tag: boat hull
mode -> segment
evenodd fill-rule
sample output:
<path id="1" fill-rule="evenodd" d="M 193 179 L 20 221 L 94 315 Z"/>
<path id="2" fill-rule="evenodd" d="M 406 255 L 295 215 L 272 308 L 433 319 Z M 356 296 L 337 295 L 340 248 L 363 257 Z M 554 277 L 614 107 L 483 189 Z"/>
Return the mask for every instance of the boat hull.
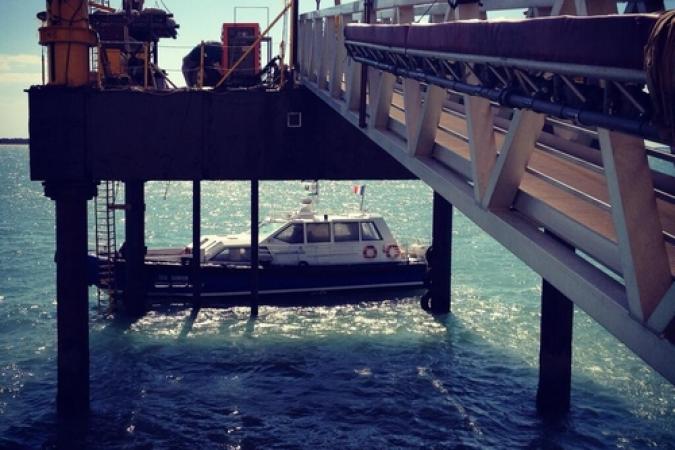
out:
<path id="1" fill-rule="evenodd" d="M 273 266 L 261 267 L 259 271 L 259 294 L 265 296 L 306 293 L 340 292 L 379 289 L 398 289 L 403 288 L 418 289 L 423 287 L 427 268 L 425 263 L 374 263 L 370 264 L 319 266 Z M 193 294 L 191 266 L 174 263 L 146 262 L 143 276 L 148 297 L 189 299 Z M 249 267 L 203 265 L 200 272 L 201 282 L 201 296 L 207 298 L 224 298 L 248 296 L 251 292 L 252 273 Z M 124 291 L 126 283 L 124 260 L 116 263 L 115 278 L 115 291 Z M 93 266 L 90 273 L 97 274 L 100 261 L 91 255 L 89 263 Z M 90 284 L 101 287 L 97 276 L 90 277 Z"/>

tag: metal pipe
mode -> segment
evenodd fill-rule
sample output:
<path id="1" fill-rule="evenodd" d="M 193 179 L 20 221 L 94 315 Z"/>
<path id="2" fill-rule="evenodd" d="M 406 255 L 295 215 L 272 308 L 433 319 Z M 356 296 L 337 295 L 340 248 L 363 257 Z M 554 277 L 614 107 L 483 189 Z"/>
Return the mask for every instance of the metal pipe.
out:
<path id="1" fill-rule="evenodd" d="M 205 52 L 204 41 L 201 41 L 200 50 L 200 63 L 198 76 L 197 87 L 202 90 L 204 83 L 204 62 Z"/>
<path id="2" fill-rule="evenodd" d="M 433 198 L 433 221 L 432 225 L 433 245 L 430 264 L 431 268 L 431 300 L 430 311 L 436 315 L 448 314 L 451 309 L 451 271 L 452 249 L 453 211 L 453 205 L 438 193 L 434 191 Z"/>
<path id="3" fill-rule="evenodd" d="M 103 51 L 104 51 L 99 41 L 97 48 L 97 65 L 96 69 L 97 83 L 97 88 L 102 90 L 103 84 Z"/>
<path id="4" fill-rule="evenodd" d="M 192 266 L 193 302 L 195 306 L 199 306 L 201 293 L 201 252 L 200 248 L 201 240 L 201 185 L 200 180 L 193 180 L 193 191 L 192 232 L 193 230 Z"/>
<path id="5" fill-rule="evenodd" d="M 86 279 L 83 274 L 87 272 L 87 200 L 92 198 L 96 192 L 96 186 L 92 184 L 76 184 L 45 182 L 45 195 L 56 202 L 56 252 L 55 256 L 56 268 L 57 330 L 57 412 L 62 419 L 85 418 L 89 412 L 89 313 L 88 290 Z"/>
<path id="6" fill-rule="evenodd" d="M 443 87 L 464 94 L 486 98 L 501 105 L 513 108 L 529 109 L 541 113 L 567 120 L 571 120 L 581 125 L 599 127 L 619 131 L 657 141 L 662 141 L 655 126 L 647 121 L 613 116 L 600 112 L 592 111 L 577 107 L 571 107 L 545 100 L 537 99 L 524 95 L 515 93 L 507 89 L 496 89 L 438 77 L 421 72 L 397 67 L 393 65 L 382 63 L 358 56 L 352 58 L 364 65 L 369 65 L 405 78 L 409 78 Z"/>
<path id="7" fill-rule="evenodd" d="M 539 381 L 536 400 L 538 414 L 549 417 L 562 416 L 569 410 L 570 404 L 572 357 L 572 343 L 574 308 L 574 303 L 544 278 L 543 280 L 541 300 L 540 337 L 539 370 Z M 556 242 L 574 252 L 574 248 L 547 230 L 544 232 Z"/>
<path id="8" fill-rule="evenodd" d="M 458 62 L 485 64 L 501 67 L 513 67 L 535 71 L 552 72 L 561 75 L 568 75 L 572 77 L 583 76 L 593 78 L 623 82 L 646 83 L 645 70 L 597 66 L 583 64 L 565 63 L 546 61 L 538 61 L 515 58 L 501 57 L 450 52 L 421 50 L 417 49 L 395 47 L 356 41 L 347 40 L 344 45 L 348 48 L 360 48 L 376 50 L 414 57 L 428 58 Z"/>
<path id="9" fill-rule="evenodd" d="M 259 299 L 259 181 L 256 179 L 251 179 L 251 230 L 250 234 L 251 244 L 250 248 L 251 254 L 251 300 L 250 298 L 251 309 L 250 313 L 251 317 L 258 317 L 259 307 L 258 303 Z"/>
<path id="10" fill-rule="evenodd" d="M 148 79 L 149 57 L 149 45 L 146 41 L 144 44 L 144 89 L 148 89 Z"/>
<path id="11" fill-rule="evenodd" d="M 145 298 L 146 294 L 145 273 L 145 213 L 144 182 L 139 180 L 126 180 L 125 185 L 125 233 L 124 256 L 126 267 L 126 283 L 123 304 L 126 313 L 132 316 L 141 316 L 145 311 Z"/>
<path id="12" fill-rule="evenodd" d="M 292 0 L 291 21 L 291 55 L 290 59 L 291 73 L 291 79 L 294 80 L 295 79 L 294 74 L 297 69 L 298 65 L 298 49 L 299 44 L 298 39 L 299 17 L 299 0 Z"/>
<path id="13" fill-rule="evenodd" d="M 41 58 L 41 75 L 42 85 L 45 85 L 46 83 L 46 78 L 45 61 L 45 57 L 44 48 L 42 49 Z"/>

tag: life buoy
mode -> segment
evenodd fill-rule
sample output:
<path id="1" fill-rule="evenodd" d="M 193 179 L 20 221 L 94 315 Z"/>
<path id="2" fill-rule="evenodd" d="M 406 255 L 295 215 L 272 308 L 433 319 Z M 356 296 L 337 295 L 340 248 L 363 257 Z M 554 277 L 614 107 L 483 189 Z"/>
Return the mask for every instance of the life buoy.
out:
<path id="1" fill-rule="evenodd" d="M 372 259 L 376 257 L 377 257 L 377 249 L 372 245 L 368 245 L 363 248 L 363 257 L 367 259 Z"/>
<path id="2" fill-rule="evenodd" d="M 398 245 L 394 244 L 390 245 L 385 248 L 385 253 L 388 258 L 393 259 L 398 259 L 401 255 L 401 251 Z"/>

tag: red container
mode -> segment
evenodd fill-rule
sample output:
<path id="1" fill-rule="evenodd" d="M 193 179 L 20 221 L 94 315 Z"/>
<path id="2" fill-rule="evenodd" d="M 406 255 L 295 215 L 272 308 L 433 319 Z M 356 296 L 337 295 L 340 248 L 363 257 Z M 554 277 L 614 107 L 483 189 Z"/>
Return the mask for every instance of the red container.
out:
<path id="1" fill-rule="evenodd" d="M 244 53 L 260 36 L 260 28 L 258 23 L 224 23 L 222 31 L 223 55 L 222 65 L 224 72 L 229 71 L 241 57 Z M 236 69 L 231 77 L 238 78 L 250 78 L 259 73 L 261 65 L 260 59 L 261 55 L 261 46 L 259 41 L 253 50 Z"/>

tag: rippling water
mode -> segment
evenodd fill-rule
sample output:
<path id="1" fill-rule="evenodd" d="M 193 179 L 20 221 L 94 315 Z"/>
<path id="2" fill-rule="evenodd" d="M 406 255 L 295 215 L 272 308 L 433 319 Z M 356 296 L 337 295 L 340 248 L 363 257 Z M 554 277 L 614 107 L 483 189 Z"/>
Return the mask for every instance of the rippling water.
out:
<path id="1" fill-rule="evenodd" d="M 91 294 L 91 420 L 77 429 L 58 427 L 55 415 L 55 320 L 53 204 L 42 195 L 41 185 L 28 181 L 28 157 L 26 147 L 0 147 L 0 448 L 207 448 L 675 448 L 675 389 L 579 310 L 575 312 L 572 411 L 566 420 L 548 423 L 537 417 L 533 400 L 536 393 L 540 278 L 460 215 L 456 214 L 453 262 L 453 316 L 439 321 L 420 311 L 417 298 L 366 299 L 356 305 L 313 308 L 262 308 L 258 321 L 249 322 L 247 308 L 201 310 L 195 319 L 189 309 L 176 308 L 150 313 L 133 323 L 100 315 Z M 431 192 L 419 182 L 368 182 L 366 206 L 386 214 L 392 230 L 404 241 L 426 240 L 430 237 Z M 190 184 L 148 184 L 147 240 L 150 247 L 190 242 L 191 207 Z M 238 232 L 248 228 L 248 185 L 241 183 L 204 183 L 203 188 L 203 233 Z M 296 208 L 299 192 L 297 183 L 261 183 L 262 214 Z M 349 193 L 350 183 L 324 182 L 321 206 L 330 211 L 357 207 L 356 198 Z"/>

